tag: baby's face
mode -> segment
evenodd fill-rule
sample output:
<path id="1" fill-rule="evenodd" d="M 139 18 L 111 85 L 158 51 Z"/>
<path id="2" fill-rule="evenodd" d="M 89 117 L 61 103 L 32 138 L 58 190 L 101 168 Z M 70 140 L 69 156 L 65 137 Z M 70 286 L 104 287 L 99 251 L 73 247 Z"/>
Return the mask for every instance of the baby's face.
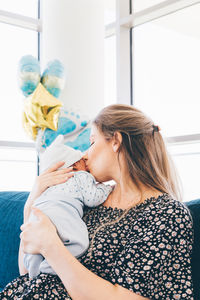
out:
<path id="1" fill-rule="evenodd" d="M 73 164 L 73 170 L 76 171 L 86 171 L 86 166 L 85 161 L 82 157 L 82 159 Z"/>

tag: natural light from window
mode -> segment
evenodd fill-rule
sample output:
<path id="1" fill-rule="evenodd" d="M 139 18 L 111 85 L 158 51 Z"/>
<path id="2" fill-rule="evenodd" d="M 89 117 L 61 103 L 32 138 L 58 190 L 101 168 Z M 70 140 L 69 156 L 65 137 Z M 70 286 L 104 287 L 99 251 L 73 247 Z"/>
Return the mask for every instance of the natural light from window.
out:
<path id="1" fill-rule="evenodd" d="M 26 135 L 24 130 L 22 126 L 22 120 L 23 104 L 25 100 L 23 95 L 19 88 L 18 81 L 18 67 L 19 61 L 23 55 L 31 54 L 37 58 L 37 32 L 24 29 L 10 25 L 0 23 L 1 47 L 1 52 L 0 63 L 1 67 L 0 78 L 0 82 L 2 83 L 0 93 L 1 100 L 0 121 L 0 125 L 2 130 L 0 132 L 0 140 L 25 141 L 30 141 L 29 137 Z"/>
<path id="2" fill-rule="evenodd" d="M 199 120 L 200 104 L 200 86 L 199 82 L 200 74 L 200 21 L 199 17 L 200 11 L 200 5 L 195 5 L 148 23 L 135 27 L 133 31 L 133 79 L 134 105 L 142 110 L 153 119 L 154 123 L 161 127 L 161 132 L 164 137 L 188 135 L 200 133 L 200 124 Z M 200 161 L 200 143 L 195 143 L 197 144 L 169 146 L 169 150 L 172 154 L 179 174 L 182 181 L 184 195 L 183 200 L 187 201 L 193 199 L 198 198 L 200 194 L 200 187 L 198 182 Z"/>
<path id="3" fill-rule="evenodd" d="M 36 150 L 32 147 L 27 147 L 28 143 L 33 142 L 27 135 L 24 130 L 22 124 L 22 115 L 25 98 L 19 88 L 18 81 L 18 65 L 21 57 L 28 54 L 38 57 L 38 31 L 20 27 L 20 25 L 25 26 L 23 22 L 24 18 L 29 26 L 27 16 L 37 20 L 38 16 L 38 0 L 2 0 L 0 3 L 0 20 L 4 20 L 4 16 L 9 16 L 11 23 L 15 24 L 15 15 L 18 21 L 16 26 L 0 22 L 1 48 L 1 52 L 0 63 L 1 67 L 0 76 L 1 85 L 0 96 L 1 100 L 0 123 L 0 175 L 1 181 L 0 190 L 17 191 L 23 190 L 30 191 L 37 173 L 37 155 Z M 21 141 L 26 147 L 22 146 Z"/>
<path id="4" fill-rule="evenodd" d="M 8 11 L 12 13 L 18 14 L 34 18 L 37 18 L 38 16 L 38 1 L 36 0 L 1 0 L 0 3 L 0 10 L 3 10 Z"/>

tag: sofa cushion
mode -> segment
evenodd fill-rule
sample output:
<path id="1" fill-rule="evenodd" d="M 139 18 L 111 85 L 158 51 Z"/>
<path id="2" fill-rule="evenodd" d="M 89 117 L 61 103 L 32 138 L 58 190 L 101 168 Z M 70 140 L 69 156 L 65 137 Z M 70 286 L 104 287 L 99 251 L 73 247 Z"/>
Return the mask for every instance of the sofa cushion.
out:
<path id="1" fill-rule="evenodd" d="M 26 200 L 30 192 L 23 192 L 13 191 L 11 192 L 0 192 L 0 255 L 1 259 L 0 268 L 0 290 L 9 282 L 18 276 L 19 276 L 18 265 L 18 256 L 20 227 L 23 222 L 23 208 Z M 195 300 L 200 300 L 200 199 L 196 199 L 185 203 L 187 205 L 191 212 L 194 224 L 194 243 L 193 248 L 192 267 L 194 288 L 195 296 L 196 294 Z"/>
<path id="2" fill-rule="evenodd" d="M 10 192 L 0 192 L 0 261 L 1 259 L 0 267 L 0 290 L 9 282 L 18 276 L 19 276 L 18 265 L 18 251 L 20 239 L 19 238 L 20 232 L 20 227 L 23 222 L 23 208 L 26 200 L 30 192 L 17 192 L 14 191 Z"/>

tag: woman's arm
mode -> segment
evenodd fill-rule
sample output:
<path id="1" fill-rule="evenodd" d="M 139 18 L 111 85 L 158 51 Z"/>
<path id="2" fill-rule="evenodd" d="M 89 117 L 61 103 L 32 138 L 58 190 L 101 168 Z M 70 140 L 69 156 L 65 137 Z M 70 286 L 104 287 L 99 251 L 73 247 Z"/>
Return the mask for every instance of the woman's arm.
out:
<path id="1" fill-rule="evenodd" d="M 147 299 L 136 294 L 118 285 L 114 285 L 108 281 L 103 279 L 90 271 L 79 262 L 66 248 L 60 240 L 50 245 L 43 253 L 44 256 L 55 271 L 62 281 L 66 289 L 73 300 L 100 300 L 105 299 L 116 300 L 120 300 L 124 299 L 129 300 L 138 300 Z"/>
<path id="2" fill-rule="evenodd" d="M 41 195 L 48 187 L 66 182 L 69 178 L 73 176 L 73 171 L 72 173 L 73 167 L 71 167 L 63 169 L 58 169 L 61 167 L 66 163 L 62 162 L 58 162 L 50 168 L 41 174 L 41 175 L 37 176 L 31 192 L 25 204 L 24 211 L 24 221 L 25 223 L 28 219 L 29 215 L 30 215 L 31 207 L 33 204 L 35 199 Z"/>
<path id="3" fill-rule="evenodd" d="M 25 252 L 34 254 L 41 253 L 55 271 L 62 281 L 73 300 L 94 300 L 111 299 L 120 300 L 124 299 L 129 300 L 139 300 L 146 299 L 118 285 L 114 285 L 108 281 L 105 280 L 93 273 L 86 268 L 67 250 L 58 236 L 55 227 L 51 222 L 48 217 L 43 214 L 39 209 L 33 207 L 34 213 L 38 217 L 38 222 L 30 223 L 22 225 L 21 228 L 23 231 L 20 236 L 22 240 L 22 247 Z"/>
<path id="4" fill-rule="evenodd" d="M 24 207 L 24 222 L 25 224 L 28 220 L 31 210 L 32 205 L 34 204 L 34 200 L 42 194 L 48 187 L 66 182 L 69 178 L 73 176 L 72 172 L 73 168 L 67 168 L 59 170 L 57 169 L 64 165 L 64 162 L 58 162 L 53 166 L 36 178 L 35 182 L 27 200 Z M 25 268 L 23 262 L 24 253 L 22 250 L 21 241 L 20 243 L 18 257 L 18 263 L 20 275 L 24 275 L 28 272 Z"/>
<path id="5" fill-rule="evenodd" d="M 23 260 L 24 254 L 23 250 L 22 249 L 22 242 L 20 241 L 19 251 L 18 256 L 18 260 L 19 274 L 21 275 L 25 275 L 27 272 L 28 274 L 28 272 L 24 266 Z"/>

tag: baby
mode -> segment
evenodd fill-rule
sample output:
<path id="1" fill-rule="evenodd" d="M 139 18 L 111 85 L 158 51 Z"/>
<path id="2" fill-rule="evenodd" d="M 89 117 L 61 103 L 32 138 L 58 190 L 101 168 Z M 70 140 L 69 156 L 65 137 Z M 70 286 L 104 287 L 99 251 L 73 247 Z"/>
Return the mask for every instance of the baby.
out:
<path id="1" fill-rule="evenodd" d="M 81 256 L 86 251 L 89 246 L 88 232 L 85 224 L 82 219 L 84 206 L 93 207 L 97 206 L 104 202 L 113 188 L 111 186 L 100 183 L 96 183 L 95 179 L 92 174 L 88 173 L 86 170 L 86 165 L 81 152 L 70 147 L 66 146 L 68 161 L 65 161 L 65 166 L 68 167 L 72 165 L 75 172 L 73 177 L 72 177 L 65 183 L 50 187 L 35 200 L 34 205 L 49 217 L 56 227 L 59 235 L 67 249 L 76 257 Z M 25 254 L 24 257 L 24 264 L 29 273 L 29 277 L 33 278 L 41 272 L 46 273 L 56 274 L 42 255 L 38 254 L 37 255 Z M 28 221 L 33 221 L 37 219 L 32 212 Z"/>

